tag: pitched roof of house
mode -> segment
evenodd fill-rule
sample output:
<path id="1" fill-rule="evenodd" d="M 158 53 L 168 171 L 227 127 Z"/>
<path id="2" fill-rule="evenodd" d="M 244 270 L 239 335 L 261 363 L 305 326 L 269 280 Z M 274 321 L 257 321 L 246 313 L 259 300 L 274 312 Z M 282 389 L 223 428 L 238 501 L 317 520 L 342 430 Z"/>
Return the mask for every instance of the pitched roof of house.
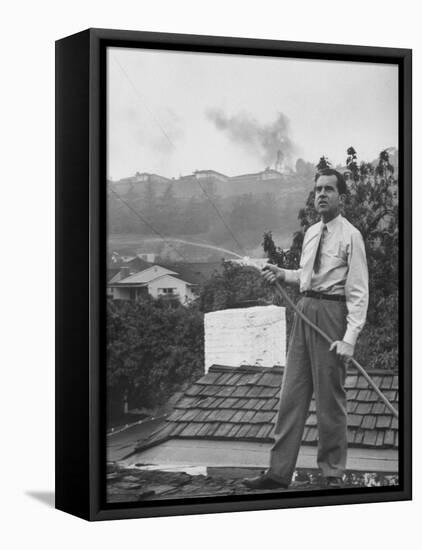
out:
<path id="1" fill-rule="evenodd" d="M 146 284 L 164 275 L 173 275 L 177 277 L 177 273 L 171 270 L 161 266 L 157 265 L 153 265 L 144 270 L 140 271 L 129 276 L 116 282 L 116 283 L 124 285 L 129 284 Z"/>
<path id="2" fill-rule="evenodd" d="M 202 277 L 188 269 L 183 264 L 181 267 L 170 265 L 147 264 L 147 268 L 132 274 L 122 279 L 120 271 L 115 274 L 108 282 L 109 285 L 129 285 L 144 286 L 153 281 L 166 275 L 167 275 L 191 285 L 198 285 Z"/>
<path id="3" fill-rule="evenodd" d="M 107 282 L 110 283 L 114 282 L 114 280 L 119 280 L 117 276 L 120 272 L 120 268 L 118 267 L 116 268 L 111 268 L 107 269 Z"/>
<path id="4" fill-rule="evenodd" d="M 153 264 L 143 259 L 138 256 L 135 257 L 124 264 L 135 270 L 139 271 L 144 270 L 150 268 Z"/>
<path id="5" fill-rule="evenodd" d="M 272 435 L 279 402 L 279 395 L 284 369 L 279 367 L 230 367 L 213 365 L 203 377 L 188 387 L 182 396 L 176 403 L 172 412 L 162 427 L 139 445 L 136 450 L 140 451 L 158 444 L 166 440 L 176 438 L 232 440 L 252 441 L 261 443 L 273 441 Z M 350 370 L 347 376 L 346 383 L 348 402 L 348 446 L 372 448 L 398 448 L 398 421 L 368 385 L 365 379 L 355 370 Z M 396 408 L 398 400 L 398 376 L 390 371 L 377 370 L 371 373 L 374 381 Z M 306 445 L 316 445 L 318 441 L 317 423 L 314 400 L 312 400 L 304 432 L 302 443 Z"/>
<path id="6" fill-rule="evenodd" d="M 129 273 L 133 274 L 147 269 L 153 267 L 153 264 L 146 261 L 138 257 L 134 257 L 129 260 L 124 262 L 119 262 L 116 266 L 112 267 L 107 270 L 107 280 L 108 284 L 112 284 L 120 281 L 121 279 L 122 268 L 127 268 Z"/>
<path id="7" fill-rule="evenodd" d="M 182 279 L 190 282 L 193 284 L 199 284 L 207 279 L 217 271 L 221 272 L 223 268 L 222 261 L 216 262 L 195 262 L 189 263 L 185 262 L 169 263 L 166 262 L 161 264 L 168 269 L 175 271 Z"/>

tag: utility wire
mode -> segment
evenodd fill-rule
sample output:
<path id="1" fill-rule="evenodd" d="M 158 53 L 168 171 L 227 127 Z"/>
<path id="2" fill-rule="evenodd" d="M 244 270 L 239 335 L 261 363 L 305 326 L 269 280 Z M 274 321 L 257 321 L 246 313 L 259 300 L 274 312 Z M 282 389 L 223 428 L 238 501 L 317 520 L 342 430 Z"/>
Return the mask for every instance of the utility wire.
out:
<path id="1" fill-rule="evenodd" d="M 143 96 L 142 96 L 124 68 L 121 64 L 117 59 L 118 58 L 112 57 L 130 84 L 136 95 L 140 98 L 143 103 L 145 108 L 150 114 L 153 120 L 158 126 L 165 137 L 173 148 L 174 149 L 176 147 L 165 130 L 150 108 L 148 106 Z M 205 190 L 200 183 L 198 178 L 195 178 L 195 180 L 198 184 L 202 192 L 207 199 L 211 204 L 218 216 L 236 244 L 239 249 L 245 256 L 247 255 L 245 250 L 236 237 L 233 232 L 229 225 L 227 224 L 217 206 L 208 195 Z M 128 205 L 127 203 L 124 204 Z"/>
<path id="2" fill-rule="evenodd" d="M 111 189 L 112 194 L 116 196 L 132 213 L 136 216 L 152 231 L 156 234 L 178 254 L 185 262 L 189 263 L 189 260 L 180 252 L 172 245 L 170 241 L 168 241 L 167 237 L 153 227 L 151 223 L 147 220 L 136 210 L 126 201 L 115 191 Z"/>
<path id="3" fill-rule="evenodd" d="M 241 245 L 231 229 L 227 224 L 224 219 L 218 208 L 206 192 L 200 183 L 198 178 L 195 178 L 200 188 L 205 196 L 209 201 L 213 207 L 221 221 L 228 231 L 241 252 L 246 256 L 247 255 L 242 245 Z"/>
<path id="4" fill-rule="evenodd" d="M 145 108 L 149 113 L 153 120 L 157 125 L 160 129 L 163 134 L 173 148 L 175 147 L 172 141 L 153 112 L 148 106 L 144 98 L 135 85 L 129 76 L 127 72 L 121 64 L 117 59 L 118 58 L 112 57 L 121 70 L 127 79 L 135 93 L 142 102 Z"/>
<path id="5" fill-rule="evenodd" d="M 332 341 L 323 331 L 309 320 L 306 316 L 301 313 L 290 299 L 283 287 L 279 283 L 275 283 L 278 294 L 285 298 L 287 302 L 300 317 L 317 332 L 331 345 Z M 361 365 L 352 357 L 352 362 L 361 373 L 369 384 L 388 408 L 392 412 L 397 419 L 398 412 L 369 376 Z M 226 223 L 218 208 L 205 191 L 200 183 L 198 178 L 195 178 L 204 195 L 208 199 L 226 228 L 241 251 L 245 253 L 244 249 L 235 236 L 231 229 Z M 160 232 L 159 232 L 135 210 L 117 193 L 112 189 L 112 193 L 136 215 L 139 219 L 168 244 L 172 246 Z M 150 109 L 146 106 L 152 117 L 166 138 L 174 149 L 174 145 L 166 132 L 154 115 Z M 120 63 L 114 58 L 116 62 L 128 80 L 138 97 L 143 98 Z M 187 261 L 181 253 L 176 250 L 181 257 Z"/>

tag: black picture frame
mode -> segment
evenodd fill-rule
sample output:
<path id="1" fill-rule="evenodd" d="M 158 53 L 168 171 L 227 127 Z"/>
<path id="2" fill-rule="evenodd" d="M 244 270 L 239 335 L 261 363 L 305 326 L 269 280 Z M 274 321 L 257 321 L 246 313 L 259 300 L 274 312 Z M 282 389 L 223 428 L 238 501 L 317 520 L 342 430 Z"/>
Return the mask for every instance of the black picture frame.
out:
<path id="1" fill-rule="evenodd" d="M 411 214 L 412 118 L 412 52 L 405 49 L 326 44 L 98 29 L 89 29 L 56 42 L 56 508 L 88 520 L 101 520 L 329 505 L 405 500 L 412 499 L 411 337 Z M 107 504 L 105 498 L 105 381 L 106 195 L 104 183 L 106 179 L 106 50 L 109 46 L 266 56 L 397 64 L 399 72 L 400 250 L 400 401 L 399 485 L 391 487 L 344 489 L 337 492 L 325 491 L 237 497 L 227 496 L 216 498 L 113 504 Z"/>

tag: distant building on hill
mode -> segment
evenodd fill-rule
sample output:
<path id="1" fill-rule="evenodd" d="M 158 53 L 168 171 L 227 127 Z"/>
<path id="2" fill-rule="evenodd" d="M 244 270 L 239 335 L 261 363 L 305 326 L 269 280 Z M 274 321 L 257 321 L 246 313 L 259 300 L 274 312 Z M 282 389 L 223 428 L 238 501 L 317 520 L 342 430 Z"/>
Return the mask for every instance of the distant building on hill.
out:
<path id="1" fill-rule="evenodd" d="M 229 180 L 229 177 L 219 172 L 212 170 L 196 170 L 194 173 L 195 178 L 200 180 L 203 179 L 210 179 L 215 181 L 226 182 Z"/>
<path id="2" fill-rule="evenodd" d="M 164 183 L 168 184 L 172 181 L 170 179 L 163 176 L 157 174 L 144 172 L 142 173 L 136 171 L 136 174 L 129 178 L 125 178 L 132 183 L 150 183 L 154 184 L 159 183 Z M 119 180 L 122 181 L 124 180 Z"/>
<path id="3" fill-rule="evenodd" d="M 265 170 L 260 172 L 243 174 L 229 178 L 231 182 L 256 182 L 269 180 L 276 179 L 280 179 L 284 176 L 282 173 L 270 168 L 266 168 Z"/>
<path id="4" fill-rule="evenodd" d="M 144 253 L 139 253 L 137 254 L 137 258 L 149 263 L 154 263 L 156 260 L 157 254 L 153 253 L 146 253 L 142 252 Z"/>

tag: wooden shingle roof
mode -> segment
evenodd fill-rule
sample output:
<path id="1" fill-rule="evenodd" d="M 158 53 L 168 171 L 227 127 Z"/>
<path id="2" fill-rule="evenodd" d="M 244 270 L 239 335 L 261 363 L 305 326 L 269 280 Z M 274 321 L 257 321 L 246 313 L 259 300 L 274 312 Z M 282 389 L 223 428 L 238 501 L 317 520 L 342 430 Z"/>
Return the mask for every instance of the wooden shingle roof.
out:
<path id="1" fill-rule="evenodd" d="M 279 367 L 270 368 L 254 366 L 237 367 L 237 368 L 215 365 L 210 368 L 208 373 L 190 386 L 176 403 L 165 424 L 136 450 L 139 451 L 169 439 L 182 438 L 255 441 L 260 443 L 273 442 L 272 434 L 278 408 L 280 390 L 284 369 Z M 355 370 L 349 370 L 346 382 L 348 405 L 348 446 L 374 448 L 398 448 L 398 421 L 370 388 L 364 378 Z M 396 408 L 398 404 L 398 377 L 394 372 L 379 370 L 370 374 L 374 381 Z M 312 398 L 303 436 L 302 445 L 316 445 L 318 441 L 317 419 L 315 409 L 315 402 Z"/>

